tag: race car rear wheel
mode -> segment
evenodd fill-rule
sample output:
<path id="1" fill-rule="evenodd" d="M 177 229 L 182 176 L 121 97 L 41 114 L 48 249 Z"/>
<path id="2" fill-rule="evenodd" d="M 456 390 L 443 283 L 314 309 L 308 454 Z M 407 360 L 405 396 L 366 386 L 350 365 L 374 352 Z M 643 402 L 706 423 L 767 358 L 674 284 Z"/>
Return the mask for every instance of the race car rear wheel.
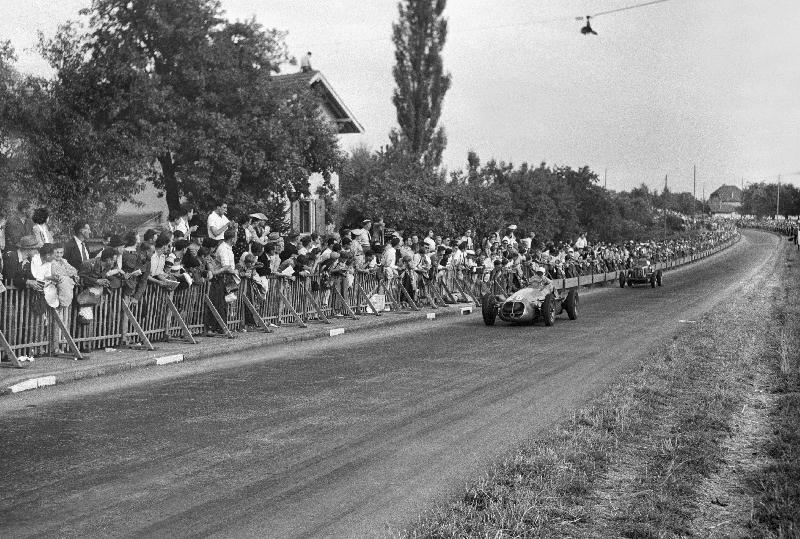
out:
<path id="1" fill-rule="evenodd" d="M 485 325 L 490 326 L 494 325 L 497 314 L 497 309 L 494 297 L 491 293 L 486 293 L 482 298 L 481 304 L 483 321 L 484 321 Z"/>
<path id="2" fill-rule="evenodd" d="M 650 279 L 651 288 L 655 288 L 656 286 L 656 278 L 655 274 L 653 274 Z"/>
<path id="3" fill-rule="evenodd" d="M 564 307 L 570 320 L 576 320 L 578 316 L 578 308 L 579 298 L 577 290 L 573 289 L 568 294 L 564 302 Z"/>
<path id="4" fill-rule="evenodd" d="M 555 302 L 554 298 L 552 294 L 548 294 L 545 298 L 542 303 L 541 310 L 543 319 L 546 326 L 552 326 L 555 321 Z"/>
<path id="5" fill-rule="evenodd" d="M 656 276 L 656 280 L 657 284 L 659 287 L 662 286 L 662 278 L 663 272 L 659 270 Z"/>
<path id="6" fill-rule="evenodd" d="M 625 286 L 625 276 L 624 272 L 620 272 L 619 277 L 619 282 L 620 288 L 624 288 Z"/>

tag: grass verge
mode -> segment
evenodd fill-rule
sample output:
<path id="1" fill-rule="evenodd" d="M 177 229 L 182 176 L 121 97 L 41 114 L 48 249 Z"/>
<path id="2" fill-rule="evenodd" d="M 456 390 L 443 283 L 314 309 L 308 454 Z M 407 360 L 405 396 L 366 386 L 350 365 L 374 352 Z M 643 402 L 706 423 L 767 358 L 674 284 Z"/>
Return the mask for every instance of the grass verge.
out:
<path id="1" fill-rule="evenodd" d="M 749 484 L 757 495 L 752 518 L 753 535 L 767 537 L 800 537 L 800 251 L 787 247 L 785 258 L 782 262 L 785 276 L 781 301 L 776 304 L 778 337 L 776 345 L 777 360 L 773 363 L 774 379 L 771 389 L 775 398 L 769 414 L 768 436 L 764 442 L 763 451 L 768 459 L 762 467 L 750 475 Z"/>
<path id="2" fill-rule="evenodd" d="M 796 271 L 778 265 L 770 274 L 745 284 L 732 300 L 678 333 L 654 355 L 545 437 L 531 440 L 496 464 L 491 471 L 468 488 L 460 499 L 439 506 L 403 533 L 403 537 L 659 537 L 684 536 L 714 529 L 719 523 L 697 518 L 705 505 L 728 505 L 727 496 L 708 497 L 700 486 L 726 466 L 730 442 L 738 436 L 734 426 L 755 389 L 764 366 L 784 366 L 784 393 L 772 413 L 762 414 L 775 424 L 764 465 L 752 474 L 745 490 L 735 495 L 753 500 L 744 516 L 738 534 L 792 536 L 797 533 L 799 492 L 800 402 L 796 365 L 782 355 L 796 360 L 791 341 L 800 327 L 800 320 L 789 313 L 800 304 L 796 295 Z"/>

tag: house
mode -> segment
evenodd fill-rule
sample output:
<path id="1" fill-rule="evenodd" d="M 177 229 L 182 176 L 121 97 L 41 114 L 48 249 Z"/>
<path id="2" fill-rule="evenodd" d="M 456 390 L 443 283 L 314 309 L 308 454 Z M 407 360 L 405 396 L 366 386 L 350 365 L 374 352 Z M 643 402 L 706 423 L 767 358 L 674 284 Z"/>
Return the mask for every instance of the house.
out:
<path id="1" fill-rule="evenodd" d="M 709 195 L 708 203 L 713 217 L 721 218 L 726 217 L 739 217 L 742 204 L 742 192 L 738 187 L 731 185 L 723 185 Z"/>
<path id="2" fill-rule="evenodd" d="M 269 86 L 286 95 L 290 96 L 306 88 L 311 88 L 320 98 L 320 112 L 337 130 L 339 134 L 356 134 L 363 133 L 363 127 L 355 118 L 321 72 L 311 69 L 309 54 L 301 62 L 301 72 L 273 76 Z M 321 234 L 326 231 L 325 212 L 325 201 L 316 195 L 317 188 L 322 185 L 323 179 L 322 174 L 316 173 L 309 178 L 310 195 L 291 202 L 287 201 L 288 209 L 288 220 L 292 228 L 301 234 L 307 234 L 315 231 Z M 338 185 L 338 175 L 334 171 L 331 180 Z"/>
<path id="3" fill-rule="evenodd" d="M 358 134 L 364 131 L 362 125 L 358 122 L 321 72 L 311 69 L 309 54 L 303 59 L 301 72 L 273 75 L 269 87 L 289 97 L 306 88 L 311 88 L 319 97 L 320 115 L 336 127 L 339 134 Z M 307 234 L 315 231 L 321 233 L 326 232 L 325 211 L 325 201 L 316 195 L 317 188 L 322 185 L 323 179 L 322 174 L 314 173 L 309 177 L 310 191 L 311 195 L 294 201 L 286 200 L 286 218 L 292 228 L 302 234 Z M 154 221 L 165 224 L 168 214 L 166 201 L 151 184 L 147 183 L 141 193 L 134 198 L 141 204 L 127 203 L 121 205 L 117 215 L 129 221 L 135 221 L 140 216 L 145 228 L 153 226 Z M 331 182 L 338 187 L 338 176 L 335 172 L 331 174 Z"/>

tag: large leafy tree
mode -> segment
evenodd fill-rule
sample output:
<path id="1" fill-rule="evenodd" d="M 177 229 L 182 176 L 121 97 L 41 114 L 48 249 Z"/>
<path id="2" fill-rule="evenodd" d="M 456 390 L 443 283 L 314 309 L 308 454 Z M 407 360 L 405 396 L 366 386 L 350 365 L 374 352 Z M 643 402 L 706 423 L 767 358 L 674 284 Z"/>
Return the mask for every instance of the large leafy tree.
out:
<path id="1" fill-rule="evenodd" d="M 447 20 L 442 16 L 447 0 L 403 0 L 398 4 L 399 18 L 393 26 L 393 38 L 396 62 L 392 72 L 397 85 L 392 98 L 396 108 L 399 130 L 394 130 L 389 134 L 392 145 L 405 152 L 425 167 L 438 167 L 446 144 L 446 137 L 443 127 L 437 127 L 441 115 L 443 99 L 451 83 L 450 74 L 444 72 L 442 54 L 447 35 Z"/>
<path id="2" fill-rule="evenodd" d="M 265 29 L 253 20 L 231 23 L 223 18 L 219 2 L 212 0 L 94 0 L 91 7 L 81 13 L 87 18 L 86 32 L 77 23 L 63 26 L 54 39 L 43 43 L 42 48 L 57 72 L 62 91 L 74 96 L 74 108 L 91 126 L 127 143 L 129 159 L 140 164 L 131 176 L 149 180 L 165 192 L 168 206 L 176 209 L 183 195 L 201 206 L 210 206 L 212 197 L 224 197 L 235 193 L 238 205 L 264 204 L 286 195 L 291 197 L 308 190 L 307 178 L 313 171 L 327 175 L 342 162 L 335 130 L 320 117 L 317 100 L 310 90 L 281 94 L 270 80 L 280 64 L 290 61 L 282 32 Z"/>

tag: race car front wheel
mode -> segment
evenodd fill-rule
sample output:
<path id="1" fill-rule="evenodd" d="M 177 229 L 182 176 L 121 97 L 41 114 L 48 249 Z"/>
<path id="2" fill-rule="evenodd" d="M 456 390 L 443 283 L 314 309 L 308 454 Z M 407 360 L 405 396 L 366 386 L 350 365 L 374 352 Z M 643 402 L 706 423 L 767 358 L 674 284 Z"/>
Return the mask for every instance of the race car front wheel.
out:
<path id="1" fill-rule="evenodd" d="M 552 294 L 548 294 L 545 298 L 542 304 L 541 309 L 543 319 L 546 326 L 552 326 L 555 321 L 555 302 L 554 298 Z"/>
<path id="2" fill-rule="evenodd" d="M 490 326 L 494 325 L 496 319 L 497 313 L 497 309 L 494 297 L 489 292 L 482 297 L 481 305 L 482 309 L 482 315 L 485 325 Z"/>

